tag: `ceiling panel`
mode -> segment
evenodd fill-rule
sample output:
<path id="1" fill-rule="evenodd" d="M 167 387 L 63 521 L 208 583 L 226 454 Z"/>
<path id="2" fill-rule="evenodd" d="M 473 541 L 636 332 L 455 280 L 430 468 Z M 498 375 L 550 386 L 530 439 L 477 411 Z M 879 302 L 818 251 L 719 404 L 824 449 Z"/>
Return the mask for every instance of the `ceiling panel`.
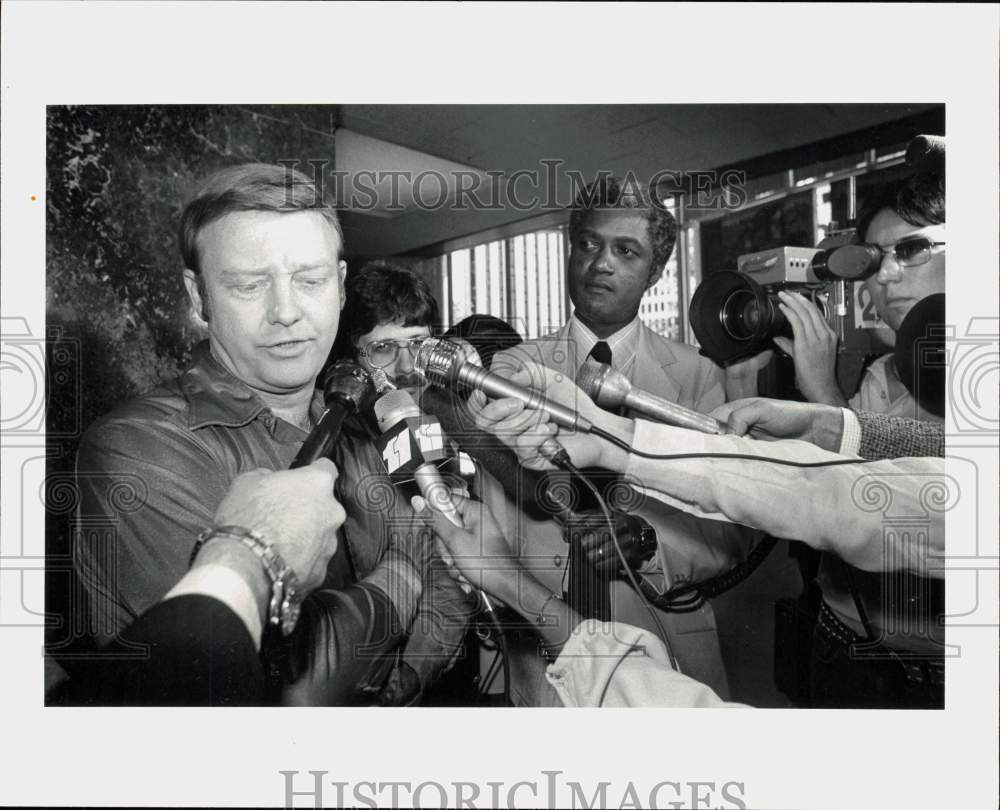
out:
<path id="1" fill-rule="evenodd" d="M 344 105 L 339 108 L 338 126 L 445 160 L 486 171 L 513 172 L 524 169 L 539 169 L 541 158 L 562 159 L 564 170 L 577 170 L 587 178 L 604 169 L 621 175 L 630 168 L 638 177 L 651 176 L 658 171 L 704 169 L 730 165 L 866 129 L 940 107 L 930 103 L 911 104 L 833 104 L 591 105 Z M 445 213 L 421 212 L 398 217 L 391 233 L 383 231 L 369 239 L 362 233 L 358 242 L 369 253 L 371 246 L 388 239 L 395 253 L 461 234 L 455 231 L 481 219 L 493 225 L 504 216 L 448 217 Z"/>

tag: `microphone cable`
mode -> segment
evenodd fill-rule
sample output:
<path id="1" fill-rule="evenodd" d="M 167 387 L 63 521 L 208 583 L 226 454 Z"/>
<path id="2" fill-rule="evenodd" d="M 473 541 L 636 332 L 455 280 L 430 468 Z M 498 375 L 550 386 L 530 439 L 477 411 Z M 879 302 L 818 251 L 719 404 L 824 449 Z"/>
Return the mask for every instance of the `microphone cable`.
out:
<path id="1" fill-rule="evenodd" d="M 884 459 L 854 459 L 846 458 L 812 462 L 806 462 L 740 453 L 715 453 L 711 452 L 663 454 L 651 453 L 633 447 L 615 435 L 594 425 L 591 431 L 595 436 L 608 441 L 628 454 L 651 460 L 668 460 L 719 459 L 744 460 L 799 468 L 817 468 L 874 463 Z"/>
<path id="2" fill-rule="evenodd" d="M 673 670 L 680 672 L 680 668 L 671 646 L 668 635 L 648 597 L 643 591 L 625 558 L 620 546 L 610 510 L 598 489 L 571 461 L 567 452 L 560 446 L 558 452 L 546 455 L 549 461 L 565 470 L 582 483 L 595 498 L 604 516 L 616 554 L 627 576 L 632 587 L 638 595 L 657 628 L 666 650 Z"/>

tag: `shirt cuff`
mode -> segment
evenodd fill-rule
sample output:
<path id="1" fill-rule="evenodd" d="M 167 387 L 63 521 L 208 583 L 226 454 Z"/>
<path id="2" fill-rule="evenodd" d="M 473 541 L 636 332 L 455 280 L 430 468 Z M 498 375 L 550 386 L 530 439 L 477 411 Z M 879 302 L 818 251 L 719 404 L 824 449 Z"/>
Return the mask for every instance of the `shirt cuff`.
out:
<path id="1" fill-rule="evenodd" d="M 363 579 L 363 583 L 376 587 L 391 601 L 403 626 L 408 628 L 414 618 L 423 589 L 423 582 L 420 574 L 408 556 L 396 549 L 389 548 L 375 569 Z"/>
<path id="2" fill-rule="evenodd" d="M 250 587 L 244 579 L 231 569 L 223 565 L 210 563 L 195 568 L 187 573 L 166 595 L 163 600 L 185 595 L 202 595 L 214 598 L 222 602 L 234 612 L 243 622 L 250 633 L 256 648 L 260 648 L 262 629 L 259 607 Z"/>
<path id="3" fill-rule="evenodd" d="M 860 448 L 862 434 L 860 424 L 854 412 L 847 408 L 842 408 L 843 426 L 839 454 L 852 457 L 858 456 Z"/>

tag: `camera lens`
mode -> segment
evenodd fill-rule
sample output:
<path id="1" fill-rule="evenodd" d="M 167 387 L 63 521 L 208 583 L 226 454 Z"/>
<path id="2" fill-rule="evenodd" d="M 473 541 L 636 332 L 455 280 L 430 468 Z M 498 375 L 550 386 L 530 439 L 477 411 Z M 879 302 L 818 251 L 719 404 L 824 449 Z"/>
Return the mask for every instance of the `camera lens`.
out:
<path id="1" fill-rule="evenodd" d="M 735 340 L 742 341 L 750 340 L 760 327 L 762 317 L 760 307 L 752 291 L 746 290 L 737 290 L 728 296 L 723 304 L 719 314 L 721 324 L 726 333 Z"/>
<path id="2" fill-rule="evenodd" d="M 701 346 L 702 353 L 718 363 L 725 364 L 757 353 L 767 347 L 780 314 L 770 300 L 766 290 L 747 275 L 733 271 L 717 271 L 706 278 L 693 295 L 690 308 L 692 329 Z"/>

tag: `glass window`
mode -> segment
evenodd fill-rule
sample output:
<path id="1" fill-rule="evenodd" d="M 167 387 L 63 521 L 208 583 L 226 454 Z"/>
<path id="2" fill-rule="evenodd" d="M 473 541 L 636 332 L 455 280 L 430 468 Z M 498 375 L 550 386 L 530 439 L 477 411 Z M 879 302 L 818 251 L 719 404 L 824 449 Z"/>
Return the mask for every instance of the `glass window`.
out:
<path id="1" fill-rule="evenodd" d="M 566 242 L 564 226 L 539 230 L 487 242 L 448 253 L 449 278 L 447 311 L 450 315 L 450 322 L 454 323 L 475 312 L 490 314 L 508 321 L 526 338 L 535 338 L 552 332 L 568 319 L 564 278 Z"/>

